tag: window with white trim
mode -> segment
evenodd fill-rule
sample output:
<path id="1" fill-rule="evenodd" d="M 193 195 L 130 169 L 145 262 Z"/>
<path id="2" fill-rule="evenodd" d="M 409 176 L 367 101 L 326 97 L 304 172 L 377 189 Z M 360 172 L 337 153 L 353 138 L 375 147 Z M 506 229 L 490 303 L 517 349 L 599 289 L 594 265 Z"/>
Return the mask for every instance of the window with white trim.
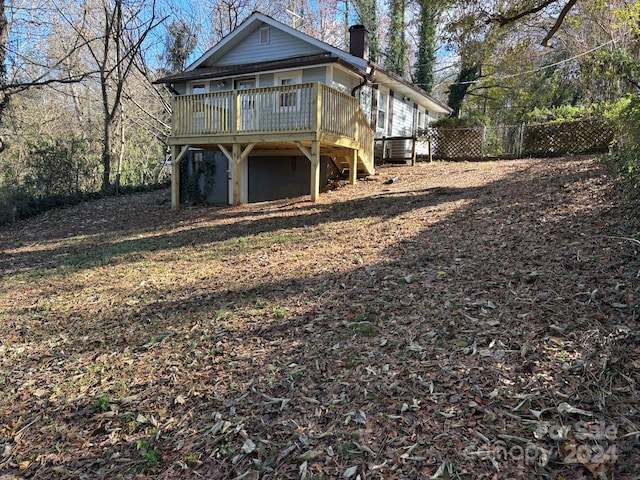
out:
<path id="1" fill-rule="evenodd" d="M 426 126 L 426 116 L 424 111 L 419 110 L 418 113 L 417 126 L 418 130 L 423 130 Z"/>
<path id="2" fill-rule="evenodd" d="M 256 112 L 257 108 L 257 101 L 258 95 L 254 90 L 256 86 L 256 77 L 248 77 L 234 80 L 234 89 L 248 92 L 240 94 L 241 104 L 241 123 L 243 130 L 252 130 L 257 128 L 258 120 L 258 116 Z"/>
<path id="3" fill-rule="evenodd" d="M 386 132 L 387 122 L 388 100 L 388 94 L 378 89 L 377 119 L 377 132 Z"/>
<path id="4" fill-rule="evenodd" d="M 255 77 L 249 78 L 236 79 L 234 82 L 234 88 L 238 90 L 247 90 L 256 88 L 256 80 Z M 250 95 L 242 95 L 242 108 L 244 109 L 255 108 L 255 94 Z"/>
<path id="5" fill-rule="evenodd" d="M 191 89 L 191 93 L 194 94 L 206 93 L 207 89 L 205 84 L 192 84 Z"/>
<path id="6" fill-rule="evenodd" d="M 287 88 L 277 94 L 277 104 L 278 108 L 286 110 L 298 110 L 300 107 L 300 90 L 293 88 Z M 296 71 L 292 72 L 287 72 L 279 74 L 276 74 L 274 78 L 276 86 L 281 86 L 288 87 L 302 83 L 302 71 Z"/>

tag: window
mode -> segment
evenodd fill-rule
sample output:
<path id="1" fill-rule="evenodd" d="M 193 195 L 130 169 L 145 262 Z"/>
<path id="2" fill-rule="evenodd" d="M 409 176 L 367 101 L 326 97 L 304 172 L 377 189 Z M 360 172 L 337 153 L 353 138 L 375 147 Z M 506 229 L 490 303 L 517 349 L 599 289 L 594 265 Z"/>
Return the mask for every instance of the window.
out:
<path id="1" fill-rule="evenodd" d="M 204 172 L 204 156 L 203 151 L 194 151 L 193 154 L 193 163 L 194 173 L 198 174 Z"/>
<path id="2" fill-rule="evenodd" d="M 280 97 L 279 107 L 297 107 L 297 97 L 295 91 L 280 92 Z M 282 86 L 286 86 L 293 85 L 296 83 L 294 79 L 288 78 L 284 78 L 286 79 L 281 79 L 280 84 Z"/>
<path id="3" fill-rule="evenodd" d="M 239 90 L 242 90 L 251 89 L 256 87 L 256 82 L 255 78 L 248 78 L 244 79 L 239 79 L 235 81 L 235 88 Z"/>
<path id="4" fill-rule="evenodd" d="M 249 90 L 256 88 L 256 78 L 241 78 L 234 81 L 234 88 L 244 92 L 240 93 L 241 105 L 241 124 L 243 130 L 253 130 L 257 128 L 258 120 L 257 111 L 256 113 L 257 99 L 259 98 L 259 94 L 254 91 Z"/>
<path id="5" fill-rule="evenodd" d="M 300 90 L 295 88 L 287 88 L 277 94 L 277 104 L 280 109 L 291 110 L 299 109 L 300 95 Z M 302 71 L 297 71 L 295 72 L 291 72 L 275 75 L 275 85 L 280 86 L 288 87 L 301 83 L 302 79 Z"/>
<path id="6" fill-rule="evenodd" d="M 269 43 L 270 31 L 269 27 L 262 27 L 260 30 L 260 45 L 264 45 Z"/>
<path id="7" fill-rule="evenodd" d="M 244 79 L 238 79 L 234 81 L 235 89 L 240 90 L 247 90 L 256 88 L 256 78 L 246 78 Z M 250 94 L 244 94 L 241 96 L 242 102 L 242 108 L 245 109 L 255 108 L 255 103 L 256 93 Z"/>
<path id="8" fill-rule="evenodd" d="M 387 119 L 388 97 L 388 94 L 378 90 L 378 102 L 377 109 L 378 107 L 377 120 L 377 131 L 384 132 L 386 131 Z"/>
<path id="9" fill-rule="evenodd" d="M 194 105 L 193 115 L 194 127 L 196 131 L 200 133 L 204 132 L 206 119 L 205 118 L 205 106 L 207 102 L 207 98 L 200 98 Z M 190 89 L 192 94 L 202 94 L 206 93 L 207 89 L 205 84 L 191 84 Z"/>

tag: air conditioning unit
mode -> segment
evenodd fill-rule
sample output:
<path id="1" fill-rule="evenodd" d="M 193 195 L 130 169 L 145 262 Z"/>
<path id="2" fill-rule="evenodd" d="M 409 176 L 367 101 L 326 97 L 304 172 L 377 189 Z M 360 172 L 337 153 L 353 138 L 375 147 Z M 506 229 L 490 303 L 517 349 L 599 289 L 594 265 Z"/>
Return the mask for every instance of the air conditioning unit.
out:
<path id="1" fill-rule="evenodd" d="M 411 139 L 402 139 L 400 140 L 389 140 L 387 143 L 387 160 L 409 160 L 412 158 L 413 140 Z"/>

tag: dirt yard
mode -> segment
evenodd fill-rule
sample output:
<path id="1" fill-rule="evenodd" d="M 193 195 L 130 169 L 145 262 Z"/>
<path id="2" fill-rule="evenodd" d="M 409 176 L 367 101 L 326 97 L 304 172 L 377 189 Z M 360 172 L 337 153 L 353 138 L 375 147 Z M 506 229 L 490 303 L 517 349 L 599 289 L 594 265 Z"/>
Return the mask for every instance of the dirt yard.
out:
<path id="1" fill-rule="evenodd" d="M 101 200 L 49 213 L 0 229 L 0 479 L 116 479 L 121 478 L 204 479 L 566 479 L 640 479 L 640 243 L 617 193 L 610 167 L 591 156 L 570 158 L 469 163 L 441 163 L 379 168 L 376 176 L 322 195 L 315 205 L 304 198 L 232 207 L 188 207 L 171 212 L 168 191 Z"/>

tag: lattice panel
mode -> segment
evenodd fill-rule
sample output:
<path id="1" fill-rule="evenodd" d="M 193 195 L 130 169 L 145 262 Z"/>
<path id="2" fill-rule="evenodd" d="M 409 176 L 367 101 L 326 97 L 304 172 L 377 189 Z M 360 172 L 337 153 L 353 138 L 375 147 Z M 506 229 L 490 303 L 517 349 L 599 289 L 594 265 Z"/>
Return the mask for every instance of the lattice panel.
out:
<path id="1" fill-rule="evenodd" d="M 469 158 L 482 157 L 483 153 L 483 127 L 478 128 L 466 129 L 430 129 L 431 138 L 434 158 Z"/>
<path id="2" fill-rule="evenodd" d="M 568 122 L 510 126 L 482 127 L 462 129 L 451 129 L 429 128 L 425 135 L 431 139 L 434 158 L 445 159 L 467 159 L 488 157 L 512 157 L 535 156 L 540 157 L 599 152 L 606 152 L 614 136 L 614 128 L 604 119 L 595 118 Z"/>
<path id="3" fill-rule="evenodd" d="M 614 135 L 613 129 L 604 119 L 587 119 L 579 121 L 530 125 L 526 125 L 523 137 L 523 155 L 530 156 L 555 156 L 570 153 L 579 154 L 606 151 Z"/>

